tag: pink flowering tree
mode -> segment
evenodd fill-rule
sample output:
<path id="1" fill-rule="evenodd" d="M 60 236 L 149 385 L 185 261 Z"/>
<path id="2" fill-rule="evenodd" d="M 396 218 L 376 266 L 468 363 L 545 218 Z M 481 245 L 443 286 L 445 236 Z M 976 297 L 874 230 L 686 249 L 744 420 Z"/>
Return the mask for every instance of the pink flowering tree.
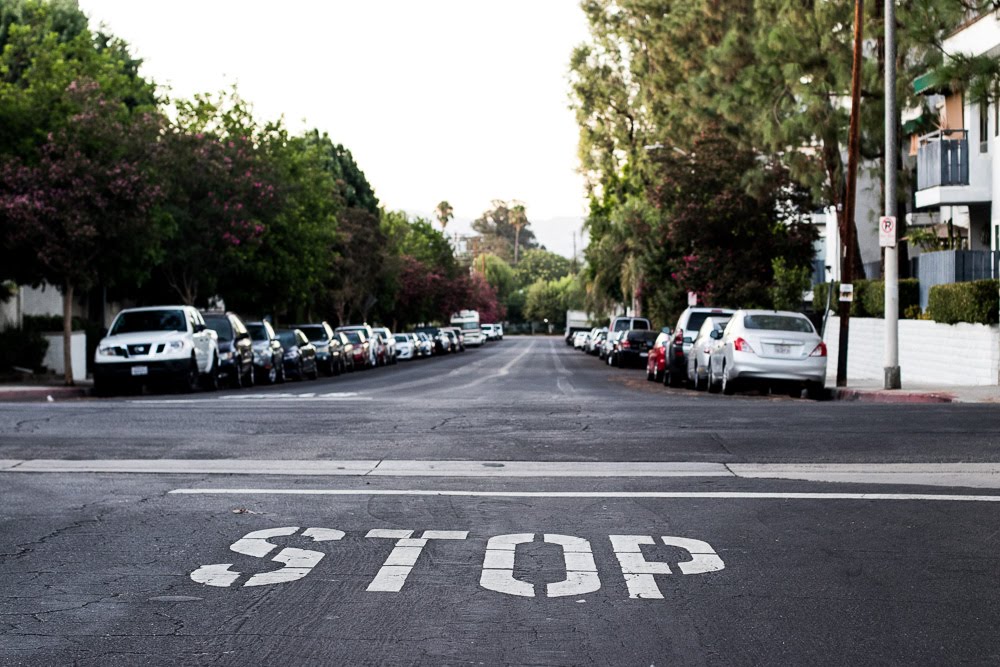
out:
<path id="1" fill-rule="evenodd" d="M 141 281 L 157 249 L 160 234 L 151 214 L 162 193 L 150 174 L 161 118 L 147 113 L 130 112 L 126 107 L 105 97 L 98 83 L 76 80 L 68 85 L 63 99 L 71 111 L 64 126 L 48 134 L 32 160 L 14 157 L 0 158 L 0 234 L 3 238 L 3 258 L 12 262 L 16 278 L 23 282 L 48 282 L 61 288 L 64 302 L 64 356 L 67 384 L 73 384 L 70 340 L 73 296 L 99 283 L 110 285 Z"/>

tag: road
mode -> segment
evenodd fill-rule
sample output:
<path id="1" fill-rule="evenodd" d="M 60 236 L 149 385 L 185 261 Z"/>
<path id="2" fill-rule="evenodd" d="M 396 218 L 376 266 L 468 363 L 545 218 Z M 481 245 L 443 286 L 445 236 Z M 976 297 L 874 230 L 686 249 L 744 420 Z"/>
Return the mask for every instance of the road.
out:
<path id="1" fill-rule="evenodd" d="M 992 405 L 885 405 L 700 394 L 646 382 L 642 371 L 610 368 L 553 338 L 511 338 L 479 350 L 335 378 L 247 390 L 34 404 L 0 404 L 0 665 L 263 664 L 530 664 L 534 665 L 997 664 L 1000 660 L 1000 555 L 1000 415 Z"/>

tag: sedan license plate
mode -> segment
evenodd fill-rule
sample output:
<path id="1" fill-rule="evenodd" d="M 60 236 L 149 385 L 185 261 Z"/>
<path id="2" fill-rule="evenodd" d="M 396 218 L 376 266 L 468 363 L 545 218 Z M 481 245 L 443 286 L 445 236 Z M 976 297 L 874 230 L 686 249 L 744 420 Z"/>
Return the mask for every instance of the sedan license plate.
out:
<path id="1" fill-rule="evenodd" d="M 786 344 L 778 344 L 774 346 L 775 353 L 779 354 L 783 354 L 785 355 L 790 354 L 791 350 L 791 346 Z"/>
<path id="2" fill-rule="evenodd" d="M 131 369 L 131 376 L 144 376 L 148 375 L 148 366 L 133 366 Z"/>
<path id="3" fill-rule="evenodd" d="M 639 356 L 642 358 L 644 358 L 648 357 L 648 352 L 641 352 Z"/>

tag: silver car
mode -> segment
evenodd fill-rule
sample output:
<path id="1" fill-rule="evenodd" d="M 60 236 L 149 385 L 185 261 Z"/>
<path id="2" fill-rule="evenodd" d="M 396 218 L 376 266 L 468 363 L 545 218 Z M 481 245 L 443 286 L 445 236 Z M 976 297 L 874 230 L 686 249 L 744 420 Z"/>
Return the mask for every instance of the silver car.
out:
<path id="1" fill-rule="evenodd" d="M 730 318 L 726 316 L 713 316 L 705 319 L 693 341 L 692 345 L 687 355 L 687 377 L 690 384 L 695 390 L 705 390 L 708 386 L 708 366 L 711 353 L 720 343 L 719 338 L 710 336 L 713 331 L 722 331 Z"/>
<path id="2" fill-rule="evenodd" d="M 710 354 L 708 373 L 709 390 L 732 394 L 742 385 L 753 383 L 764 384 L 771 388 L 782 387 L 797 395 L 804 387 L 811 398 L 820 398 L 824 391 L 827 362 L 827 349 L 811 322 L 802 314 L 790 311 L 739 310 L 732 317 L 722 333 L 710 335 L 719 337 L 720 343 Z"/>

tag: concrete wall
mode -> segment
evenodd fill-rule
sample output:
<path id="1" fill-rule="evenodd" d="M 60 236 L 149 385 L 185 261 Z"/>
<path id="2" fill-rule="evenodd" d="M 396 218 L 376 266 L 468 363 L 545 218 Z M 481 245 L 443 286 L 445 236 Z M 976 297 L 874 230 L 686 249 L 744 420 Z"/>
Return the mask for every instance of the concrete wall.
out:
<path id="1" fill-rule="evenodd" d="M 63 343 L 63 335 L 59 333 L 47 333 L 42 335 L 50 343 L 42 364 L 58 375 L 62 375 L 65 369 Z M 86 363 L 87 359 L 86 348 L 86 336 L 84 332 L 80 331 L 71 333 L 71 344 L 73 379 L 79 381 L 86 379 Z"/>
<path id="2" fill-rule="evenodd" d="M 924 320 L 899 320 L 899 359 L 904 389 L 909 383 L 952 385 L 997 385 L 1000 380 L 1000 327 L 965 323 L 950 325 Z M 848 352 L 848 384 L 861 380 L 882 380 L 884 372 L 884 320 L 871 318 L 850 318 L 850 346 Z M 839 318 L 831 315 L 827 326 L 825 340 L 828 347 L 828 378 L 836 375 L 839 344 Z"/>

